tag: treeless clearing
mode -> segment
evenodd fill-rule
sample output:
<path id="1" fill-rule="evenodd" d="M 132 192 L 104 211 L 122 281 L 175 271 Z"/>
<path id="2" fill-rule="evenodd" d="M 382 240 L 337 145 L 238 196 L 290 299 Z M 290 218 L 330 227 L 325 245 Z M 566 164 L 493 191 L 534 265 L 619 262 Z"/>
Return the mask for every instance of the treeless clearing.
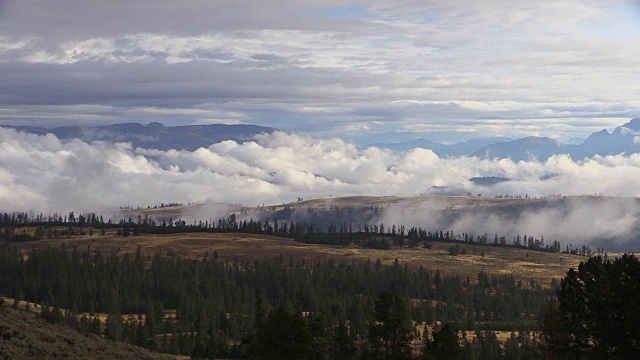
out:
<path id="1" fill-rule="evenodd" d="M 457 274 L 475 280 L 478 273 L 482 270 L 489 274 L 502 275 L 512 274 L 519 280 L 527 281 L 531 279 L 548 286 L 552 278 L 562 278 L 570 267 L 577 267 L 578 263 L 586 258 L 574 255 L 542 252 L 516 248 L 474 245 L 462 243 L 433 242 L 431 249 L 418 248 L 414 249 L 407 248 L 384 250 L 364 248 L 352 245 L 346 247 L 299 243 L 290 239 L 271 236 L 239 233 L 187 233 L 164 235 L 146 235 L 123 237 L 114 235 L 116 230 L 110 230 L 104 236 L 96 235 L 74 236 L 62 239 L 49 239 L 15 244 L 25 255 L 33 248 L 60 247 L 63 243 L 68 251 L 76 247 L 80 253 L 90 249 L 92 253 L 99 250 L 104 254 L 115 253 L 119 255 L 136 252 L 138 245 L 147 259 L 157 253 L 164 255 L 171 253 L 181 257 L 200 259 L 207 252 L 211 257 L 216 250 L 221 260 L 253 260 L 272 259 L 280 255 L 297 259 L 332 260 L 336 262 L 345 262 L 380 259 L 383 264 L 390 264 L 396 259 L 403 264 L 415 269 L 421 266 L 432 271 L 439 270 L 445 274 Z M 459 244 L 461 250 L 467 254 L 454 256 L 449 255 L 449 248 L 454 244 Z"/>

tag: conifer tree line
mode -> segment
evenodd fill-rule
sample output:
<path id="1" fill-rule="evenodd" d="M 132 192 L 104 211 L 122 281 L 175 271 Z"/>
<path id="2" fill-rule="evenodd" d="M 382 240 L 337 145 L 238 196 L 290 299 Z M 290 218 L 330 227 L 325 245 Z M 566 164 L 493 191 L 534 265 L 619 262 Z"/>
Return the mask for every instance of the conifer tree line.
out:
<path id="1" fill-rule="evenodd" d="M 147 258 L 139 251 L 121 256 L 79 249 L 52 248 L 33 250 L 25 257 L 7 243 L 0 246 L 0 293 L 16 299 L 43 304 L 42 317 L 52 322 L 65 323 L 81 331 L 99 334 L 109 339 L 145 346 L 153 350 L 202 358 L 305 359 L 439 359 L 448 354 L 454 354 L 456 359 L 519 359 L 539 352 L 537 330 L 539 313 L 552 291 L 534 282 L 521 283 L 511 275 L 493 276 L 481 272 L 474 278 L 446 275 L 421 268 L 413 270 L 397 261 L 390 265 L 370 261 L 342 263 L 278 257 L 271 260 L 222 262 L 215 253 L 199 259 L 186 259 L 160 254 Z M 514 330 L 512 337 L 500 346 L 493 330 Z M 95 313 L 108 313 L 105 324 L 97 320 Z"/>
<path id="2" fill-rule="evenodd" d="M 279 221 L 276 217 L 272 221 L 238 220 L 235 214 L 216 220 L 204 221 L 164 220 L 160 223 L 146 216 L 139 215 L 135 218 L 121 219 L 115 222 L 95 213 L 76 215 L 72 211 L 67 215 L 37 215 L 24 213 L 0 213 L 0 240 L 17 242 L 80 235 L 104 235 L 106 229 L 117 229 L 119 236 L 134 236 L 142 234 L 172 234 L 194 232 L 226 233 L 235 232 L 268 235 L 290 238 L 300 242 L 320 244 L 346 246 L 353 244 L 364 247 L 380 249 L 389 249 L 407 246 L 411 248 L 428 247 L 430 242 L 437 241 L 456 242 L 470 244 L 525 248 L 536 251 L 561 252 L 587 256 L 604 253 L 603 249 L 593 250 L 585 245 L 576 248 L 571 244 L 566 245 L 564 249 L 559 241 L 545 242 L 544 235 L 539 238 L 527 234 L 517 235 L 508 240 L 506 236 L 484 234 L 456 233 L 452 230 L 427 230 L 420 227 L 407 228 L 403 225 L 366 224 L 356 227 L 344 223 L 338 226 L 331 222 L 324 229 L 312 222 Z M 33 234 L 23 229 L 27 227 L 35 227 Z"/>

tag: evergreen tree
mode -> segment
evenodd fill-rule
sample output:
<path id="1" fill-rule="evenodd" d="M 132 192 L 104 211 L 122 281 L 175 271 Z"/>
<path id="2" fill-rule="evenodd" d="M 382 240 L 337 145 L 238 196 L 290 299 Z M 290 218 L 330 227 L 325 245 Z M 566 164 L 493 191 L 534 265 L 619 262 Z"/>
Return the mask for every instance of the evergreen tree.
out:
<path id="1" fill-rule="evenodd" d="M 326 360 L 328 356 L 329 342 L 329 338 L 327 330 L 327 326 L 324 317 L 319 315 L 315 315 L 310 319 L 309 324 L 309 329 L 311 333 L 312 337 L 312 353 L 310 359 L 317 360 Z"/>
<path id="2" fill-rule="evenodd" d="M 346 321 L 340 320 L 333 331 L 332 342 L 330 349 L 329 356 L 329 360 L 355 360 L 357 353 L 357 347 L 350 333 L 349 327 Z"/>
<path id="3" fill-rule="evenodd" d="M 412 325 L 408 305 L 405 300 L 389 292 L 384 292 L 380 294 L 375 302 L 374 319 L 368 326 L 369 355 L 371 359 L 398 360 L 411 358 Z"/>
<path id="4" fill-rule="evenodd" d="M 544 322 L 546 337 L 551 348 L 561 354 L 583 359 L 634 359 L 640 352 L 640 312 L 636 302 L 640 297 L 640 261 L 635 256 L 626 254 L 613 260 L 606 260 L 600 255 L 579 264 L 577 271 L 572 268 L 568 272 L 557 291 L 558 313 L 546 315 L 548 321 Z M 568 341 L 564 345 L 559 341 Z"/>
<path id="5" fill-rule="evenodd" d="M 120 341 L 122 338 L 124 324 L 121 316 L 117 314 L 112 314 L 107 317 L 105 324 L 105 338 L 115 341 Z"/>
<path id="6" fill-rule="evenodd" d="M 290 313 L 282 306 L 270 313 L 266 319 L 264 325 L 258 332 L 253 344 L 251 344 L 247 356 L 250 359 L 270 360 L 289 359 L 295 359 L 304 360 L 311 359 L 313 352 L 313 338 L 310 329 L 304 320 L 297 313 Z"/>
<path id="7" fill-rule="evenodd" d="M 457 330 L 452 323 L 447 323 L 441 327 L 438 331 L 434 330 L 432 333 L 433 340 L 429 340 L 425 334 L 423 353 L 423 359 L 432 360 L 455 360 L 460 359 L 461 351 L 460 340 L 457 334 Z"/>

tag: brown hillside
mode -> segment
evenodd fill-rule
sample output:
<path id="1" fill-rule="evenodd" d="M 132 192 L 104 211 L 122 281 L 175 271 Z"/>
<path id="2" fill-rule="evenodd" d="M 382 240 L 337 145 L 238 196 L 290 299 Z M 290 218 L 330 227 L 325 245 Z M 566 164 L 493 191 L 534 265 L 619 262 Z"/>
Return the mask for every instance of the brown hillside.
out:
<path id="1" fill-rule="evenodd" d="M 413 268 L 423 267 L 431 271 L 439 270 L 445 273 L 469 276 L 474 279 L 479 271 L 483 270 L 491 274 L 513 274 L 516 278 L 526 281 L 533 279 L 547 285 L 553 278 L 560 278 L 564 276 L 569 267 L 574 267 L 585 258 L 573 255 L 541 252 L 515 248 L 472 245 L 459 243 L 462 254 L 455 256 L 449 255 L 449 249 L 454 243 L 434 242 L 431 249 L 418 248 L 414 249 L 407 248 L 386 250 L 367 249 L 355 246 L 342 247 L 299 243 L 289 239 L 271 236 L 235 233 L 229 234 L 193 233 L 166 235 L 149 235 L 118 237 L 113 229 L 104 236 L 100 235 L 76 237 L 65 239 L 49 239 L 17 244 L 18 248 L 25 254 L 32 248 L 42 248 L 65 245 L 68 250 L 77 247 L 78 251 L 100 251 L 104 254 L 116 253 L 120 255 L 134 253 L 139 245 L 144 255 L 150 257 L 157 253 L 165 254 L 172 253 L 180 257 L 201 258 L 207 251 L 211 256 L 216 250 L 222 260 L 247 260 L 272 259 L 277 256 L 326 260 L 331 259 L 337 262 L 369 260 L 374 261 L 379 259 L 386 264 L 392 263 L 396 258 L 402 264 L 406 263 Z"/>
<path id="2" fill-rule="evenodd" d="M 94 335 L 83 335 L 69 328 L 50 324 L 38 318 L 31 314 L 7 308 L 0 308 L 0 359 L 49 359 L 56 358 L 79 359 L 173 359 L 174 356 L 152 353 L 147 350 L 121 343 L 116 343 L 106 340 Z"/>

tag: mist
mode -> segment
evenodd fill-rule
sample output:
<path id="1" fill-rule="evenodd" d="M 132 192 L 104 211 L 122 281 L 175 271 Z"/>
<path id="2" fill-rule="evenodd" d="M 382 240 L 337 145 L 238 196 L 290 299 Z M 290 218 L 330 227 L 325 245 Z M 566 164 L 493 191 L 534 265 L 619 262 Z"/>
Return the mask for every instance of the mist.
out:
<path id="1" fill-rule="evenodd" d="M 39 136 L 2 128 L 0 132 L 0 211 L 33 211 L 46 213 L 76 211 L 104 212 L 124 206 L 145 207 L 168 202 L 257 206 L 294 202 L 299 197 L 304 199 L 344 195 L 415 196 L 428 193 L 432 186 L 448 186 L 485 197 L 500 195 L 536 197 L 559 195 L 599 194 L 616 197 L 635 197 L 640 186 L 640 155 L 598 157 L 576 160 L 564 155 L 555 156 L 544 162 L 478 159 L 469 157 L 440 158 L 430 150 L 419 149 L 403 152 L 373 148 L 361 148 L 340 139 L 321 139 L 281 133 L 257 136 L 254 141 L 241 143 L 225 141 L 192 151 L 140 149 L 126 143 L 86 142 L 77 140 L 62 142 L 53 135 Z M 487 234 L 511 232 L 550 236 L 572 233 L 577 237 L 592 239 L 627 233 L 633 230 L 639 214 L 634 201 L 608 207 L 600 205 L 548 211 L 521 213 L 517 219 L 503 219 L 499 215 L 471 213 L 452 220 L 451 226 L 457 232 L 483 229 Z M 425 219 L 438 219 L 425 205 L 406 214 L 400 209 L 387 212 L 388 222 L 399 216 L 423 224 Z M 469 178 L 495 176 L 513 179 L 490 187 L 474 185 Z M 196 214 L 207 218 L 205 208 Z"/>
<path id="2" fill-rule="evenodd" d="M 486 236 L 489 243 L 493 243 L 495 235 L 504 236 L 509 245 L 515 236 L 532 236 L 537 239 L 544 239 L 546 245 L 551 245 L 553 241 L 559 241 L 564 245 L 600 247 L 610 250 L 635 251 L 640 250 L 640 200 L 631 198 L 595 197 L 568 197 L 560 196 L 530 201 L 518 201 L 497 207 L 491 205 L 475 206 L 460 210 L 448 210 L 456 205 L 454 200 L 432 198 L 420 199 L 407 206 L 392 206 L 385 208 L 382 215 L 375 219 L 375 223 L 393 224 L 420 227 L 429 231 L 452 231 L 456 235 L 466 234 L 474 238 Z"/>

